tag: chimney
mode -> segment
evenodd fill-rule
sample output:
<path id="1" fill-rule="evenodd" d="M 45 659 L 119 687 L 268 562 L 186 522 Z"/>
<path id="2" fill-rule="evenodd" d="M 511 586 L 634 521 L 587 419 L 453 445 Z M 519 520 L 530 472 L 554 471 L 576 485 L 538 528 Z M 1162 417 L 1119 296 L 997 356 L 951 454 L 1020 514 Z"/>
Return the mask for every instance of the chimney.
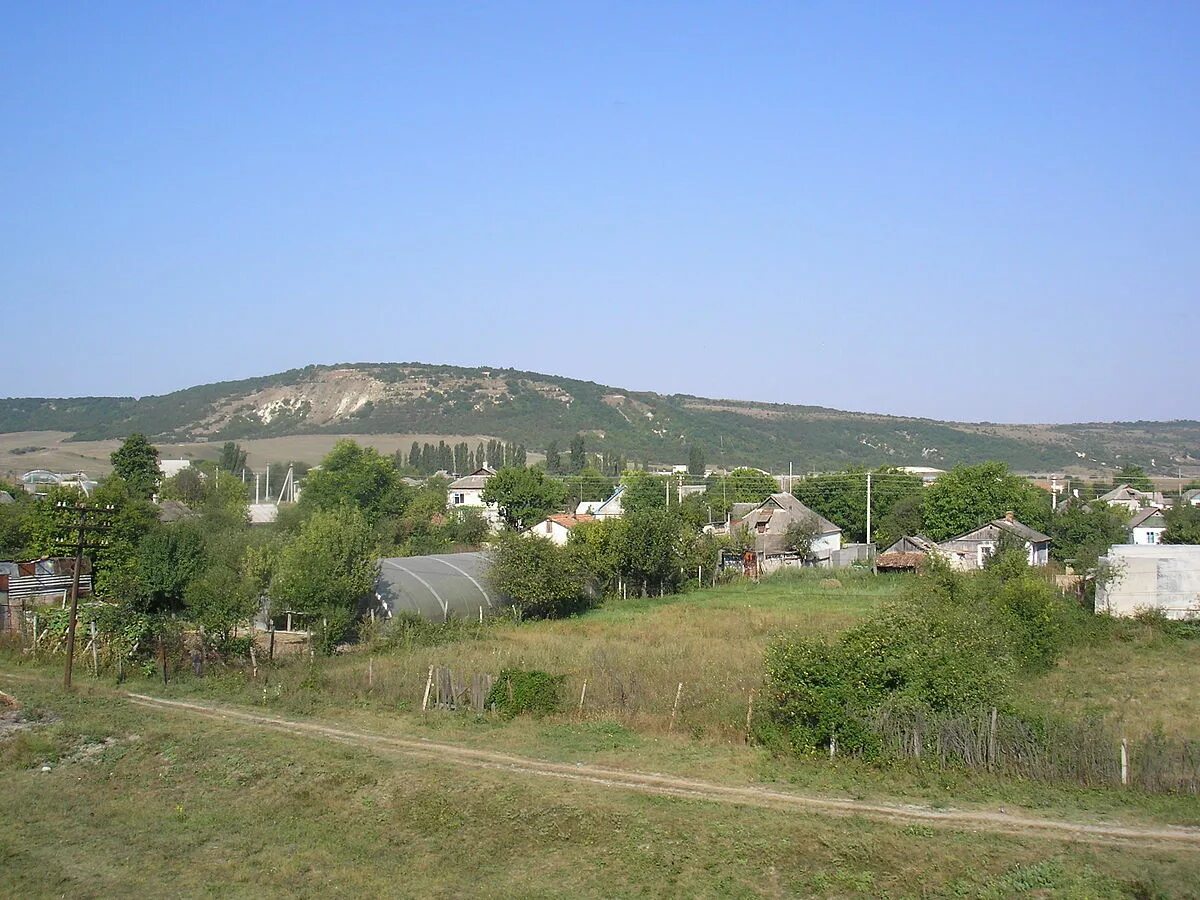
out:
<path id="1" fill-rule="evenodd" d="M 1011 510 L 1005 512 L 1005 517 L 1006 521 L 1010 523 L 1014 522 L 1014 512 Z"/>

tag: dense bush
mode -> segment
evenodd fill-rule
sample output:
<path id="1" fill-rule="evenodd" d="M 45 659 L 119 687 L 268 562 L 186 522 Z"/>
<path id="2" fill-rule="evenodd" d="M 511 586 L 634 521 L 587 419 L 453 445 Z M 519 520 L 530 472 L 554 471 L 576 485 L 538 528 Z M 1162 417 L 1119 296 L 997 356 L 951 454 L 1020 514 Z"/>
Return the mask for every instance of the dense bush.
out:
<path id="1" fill-rule="evenodd" d="M 565 678 L 560 675 L 554 675 L 538 670 L 505 669 L 499 675 L 484 703 L 508 718 L 524 713 L 540 716 L 557 712 L 561 707 L 561 689 Z"/>
<path id="2" fill-rule="evenodd" d="M 969 575 L 935 565 L 911 593 L 845 633 L 835 642 L 792 636 L 779 637 L 767 650 L 765 701 L 754 730 L 763 743 L 800 752 L 813 752 L 835 740 L 845 750 L 871 756 L 881 749 L 878 721 L 887 715 L 915 713 L 935 717 L 959 714 L 1004 705 L 1019 674 L 1050 667 L 1075 632 L 1083 612 L 1016 557 L 1009 557 L 986 571 Z"/>

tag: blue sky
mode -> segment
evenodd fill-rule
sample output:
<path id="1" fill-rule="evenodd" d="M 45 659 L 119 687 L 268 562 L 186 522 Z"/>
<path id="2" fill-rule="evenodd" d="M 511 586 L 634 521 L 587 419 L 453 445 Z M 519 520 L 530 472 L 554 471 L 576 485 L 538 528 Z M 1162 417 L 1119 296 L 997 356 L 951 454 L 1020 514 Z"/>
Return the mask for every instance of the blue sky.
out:
<path id="1" fill-rule="evenodd" d="M 1200 299 L 1200 5 L 1178 3 L 872 4 L 790 2 L 778 4 L 282 4 L 7 4 L 0 12 L 0 299 L 7 328 L 0 358 L 0 396 L 146 394 L 317 363 L 415 360 L 547 371 L 632 388 L 972 420 L 1041 421 L 1198 417 L 1196 354 Z"/>

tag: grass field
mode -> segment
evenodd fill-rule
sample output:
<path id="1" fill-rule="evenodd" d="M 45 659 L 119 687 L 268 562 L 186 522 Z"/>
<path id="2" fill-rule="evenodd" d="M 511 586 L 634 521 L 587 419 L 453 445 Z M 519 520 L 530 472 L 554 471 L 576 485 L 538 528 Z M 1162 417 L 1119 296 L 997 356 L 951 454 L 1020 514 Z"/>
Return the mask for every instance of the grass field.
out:
<path id="1" fill-rule="evenodd" d="M 141 891 L 174 893 L 537 896 L 784 896 L 1194 896 L 1200 881 L 1200 851 L 1100 846 L 1049 838 L 721 805 L 702 800 L 645 796 L 589 785 L 413 757 L 131 706 L 121 690 L 230 703 L 259 712 L 557 762 L 698 777 L 730 786 L 767 784 L 810 794 L 970 809 L 1028 811 L 1086 822 L 1200 825 L 1197 798 L 1024 782 L 911 765 L 877 768 L 851 760 L 777 758 L 743 742 L 745 702 L 761 681 L 763 647 L 780 630 L 833 635 L 906 588 L 908 581 L 847 572 L 836 587 L 810 575 L 734 585 L 664 599 L 614 602 L 572 620 L 459 627 L 329 659 L 296 657 L 263 668 L 257 681 L 239 669 L 197 679 L 183 672 L 168 685 L 137 675 L 119 689 L 112 678 L 83 676 L 77 696 L 63 696 L 54 684 L 58 662 L 0 655 L 0 687 L 62 718 L 0 742 L 0 830 L 0 869 L 12 894 L 98 896 Z M 1019 702 L 1074 713 L 1124 714 L 1131 729 L 1160 723 L 1175 733 L 1200 733 L 1200 713 L 1189 689 L 1198 645 L 1131 623 L 1071 651 L 1058 668 L 1028 685 Z M 428 665 L 494 672 L 509 665 L 564 674 L 572 697 L 588 678 L 588 707 L 539 720 L 418 711 Z M 667 733 L 677 683 L 686 685 L 675 729 Z"/>
<path id="2" fill-rule="evenodd" d="M 1030 836 L 985 833 L 716 805 L 707 801 L 654 797 L 410 758 L 272 732 L 254 732 L 222 722 L 185 720 L 132 707 L 103 689 L 83 687 L 74 698 L 40 686 L 5 684 L 29 701 L 55 710 L 60 722 L 5 743 L 0 754 L 0 867 L 7 896 L 219 895 L 228 896 L 755 896 L 1186 896 L 1200 880 L 1200 853 L 1087 844 Z"/>

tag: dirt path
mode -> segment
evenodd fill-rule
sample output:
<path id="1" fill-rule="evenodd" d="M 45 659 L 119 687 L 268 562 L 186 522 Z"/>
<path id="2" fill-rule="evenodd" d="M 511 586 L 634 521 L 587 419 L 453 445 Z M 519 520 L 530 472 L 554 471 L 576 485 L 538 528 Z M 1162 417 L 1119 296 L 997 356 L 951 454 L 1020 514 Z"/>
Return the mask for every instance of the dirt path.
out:
<path id="1" fill-rule="evenodd" d="M 1084 823 L 1011 814 L 1001 811 L 937 809 L 915 805 L 889 804 L 831 797 L 802 795 L 758 787 L 734 787 L 705 781 L 581 764 L 565 764 L 420 739 L 408 739 L 253 713 L 226 706 L 169 700 L 131 693 L 126 696 L 140 706 L 333 740 L 356 746 L 480 768 L 497 769 L 530 776 L 596 784 L 607 788 L 739 805 L 840 816 L 859 816 L 896 823 L 911 823 L 1094 843 L 1119 843 L 1178 851 L 1200 851 L 1200 828 Z"/>

